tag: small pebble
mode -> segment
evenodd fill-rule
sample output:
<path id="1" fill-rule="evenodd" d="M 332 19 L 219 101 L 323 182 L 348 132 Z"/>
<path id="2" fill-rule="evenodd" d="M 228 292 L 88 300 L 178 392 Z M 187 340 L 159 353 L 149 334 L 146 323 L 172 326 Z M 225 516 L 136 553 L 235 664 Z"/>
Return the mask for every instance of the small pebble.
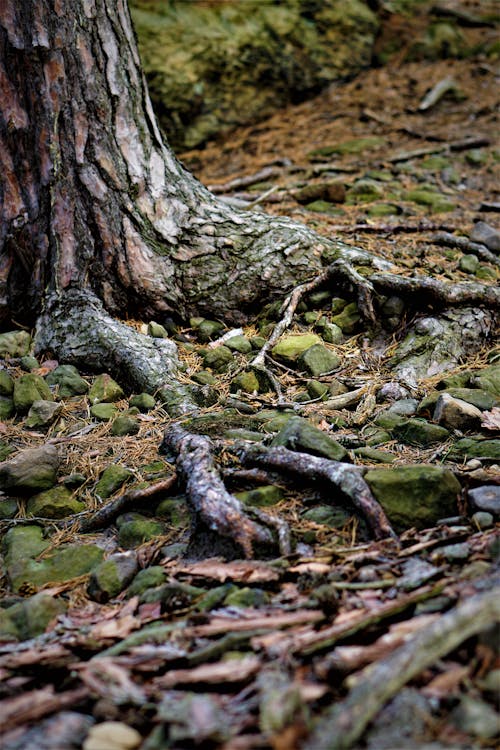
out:
<path id="1" fill-rule="evenodd" d="M 465 468 L 469 470 L 475 470 L 481 468 L 482 464 L 480 460 L 475 458 L 468 460 L 465 465 Z"/>

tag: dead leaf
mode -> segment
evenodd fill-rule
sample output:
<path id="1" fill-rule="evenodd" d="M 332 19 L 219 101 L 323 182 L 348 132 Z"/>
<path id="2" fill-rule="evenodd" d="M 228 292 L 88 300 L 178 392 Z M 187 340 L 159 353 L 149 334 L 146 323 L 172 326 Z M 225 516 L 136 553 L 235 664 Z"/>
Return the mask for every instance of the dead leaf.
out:
<path id="1" fill-rule="evenodd" d="M 133 750 L 141 744 L 142 738 L 137 730 L 121 722 L 107 721 L 96 725 L 91 728 L 86 739 L 83 744 L 83 750 Z"/>
<path id="2" fill-rule="evenodd" d="M 491 411 L 487 411 L 483 412 L 482 416 L 483 418 L 481 424 L 482 427 L 489 430 L 496 431 L 500 430 L 500 407 L 493 407 Z"/>

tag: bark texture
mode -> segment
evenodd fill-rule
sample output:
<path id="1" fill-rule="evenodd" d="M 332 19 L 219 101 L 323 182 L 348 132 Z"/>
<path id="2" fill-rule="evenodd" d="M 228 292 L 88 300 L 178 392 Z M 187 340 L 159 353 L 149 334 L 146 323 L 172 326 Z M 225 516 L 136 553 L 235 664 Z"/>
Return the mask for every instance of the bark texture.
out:
<path id="1" fill-rule="evenodd" d="M 0 90 L 3 102 L 0 141 L 0 161 L 3 178 L 2 193 L 0 310 L 4 316 L 13 313 L 26 321 L 41 310 L 46 289 L 59 296 L 70 288 L 90 288 L 114 316 L 136 312 L 152 317 L 165 313 L 205 313 L 217 308 L 221 316 L 241 320 L 260 297 L 279 294 L 319 268 L 325 243 L 306 228 L 284 219 L 271 219 L 259 213 L 240 213 L 219 202 L 180 165 L 161 138 L 147 91 L 125 0 L 35 0 L 31 3 L 4 0 L 0 8 Z"/>

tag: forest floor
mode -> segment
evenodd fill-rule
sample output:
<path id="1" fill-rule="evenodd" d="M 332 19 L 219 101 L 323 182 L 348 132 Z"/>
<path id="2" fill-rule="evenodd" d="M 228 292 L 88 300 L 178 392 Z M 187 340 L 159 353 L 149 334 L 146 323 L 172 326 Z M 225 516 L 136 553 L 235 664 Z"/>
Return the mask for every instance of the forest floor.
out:
<path id="1" fill-rule="evenodd" d="M 334 342 L 335 295 L 328 293 L 304 300 L 287 333 L 322 336 L 323 347 L 340 359 L 335 371 L 313 375 L 293 361 L 269 360 L 282 395 L 236 388 L 249 357 L 241 338 L 255 348 L 273 330 L 270 324 L 246 328 L 224 366 L 211 368 L 207 338 L 219 338 L 227 330 L 216 321 L 210 335 L 199 320 L 176 332 L 186 381 L 212 384 L 220 398 L 187 425 L 214 438 L 217 463 L 228 487 L 246 503 L 288 522 L 295 549 L 270 560 L 185 559 L 190 519 L 173 458 L 157 452 L 171 420 L 158 403 L 133 407 L 128 393 L 102 397 L 111 413 L 100 415 L 90 394 L 63 396 L 60 384 L 50 389 L 60 409 L 42 430 L 20 412 L 1 423 L 2 451 L 8 465 L 17 450 L 57 448 L 57 488 L 70 494 L 50 499 L 4 494 L 2 527 L 4 560 L 0 626 L 0 715 L 3 750 L 89 750 L 213 748 L 218 750 L 359 748 L 440 750 L 495 747 L 499 725 L 495 705 L 500 687 L 498 655 L 498 533 L 494 523 L 499 503 L 498 349 L 490 336 L 479 342 L 450 369 L 393 387 L 392 355 L 414 320 L 411 311 L 392 308 L 393 347 L 378 348 L 354 313 Z M 222 197 L 299 220 L 394 262 L 407 274 L 416 270 L 443 280 L 498 283 L 498 176 L 500 160 L 495 77 L 491 63 L 475 59 L 394 65 L 367 71 L 269 119 L 181 157 L 190 170 Z M 295 427 L 295 448 L 310 449 L 327 461 L 334 449 L 352 464 L 377 473 L 419 466 L 456 490 L 452 506 L 439 492 L 431 523 L 417 506 L 436 492 L 435 484 L 414 497 L 415 475 L 399 476 L 396 495 L 411 497 L 415 510 L 386 510 L 400 537 L 375 541 L 351 506 L 337 507 L 338 492 L 267 468 L 241 467 L 234 439 L 275 440 L 294 448 L 286 428 L 298 415 L 331 440 L 326 447 Z M 438 437 L 415 437 L 417 427 L 438 428 L 432 414 L 438 395 L 449 391 L 462 402 L 461 422 L 443 422 Z M 47 380 L 58 363 L 11 359 L 3 367 L 15 383 L 29 371 Z M 113 508 L 102 528 L 82 535 L 78 522 L 104 508 Z M 490 246 L 469 240 L 478 221 L 486 223 Z M 80 513 L 65 528 L 58 519 L 62 506 Z M 129 434 L 115 434 L 116 415 L 128 420 Z M 467 423 L 462 401 L 479 407 Z M 115 556 L 114 567 L 102 568 L 102 554 Z M 95 377 L 83 372 L 84 381 L 95 389 Z M 480 500 L 468 492 L 487 487 Z M 464 240 L 455 247 L 448 235 Z"/>

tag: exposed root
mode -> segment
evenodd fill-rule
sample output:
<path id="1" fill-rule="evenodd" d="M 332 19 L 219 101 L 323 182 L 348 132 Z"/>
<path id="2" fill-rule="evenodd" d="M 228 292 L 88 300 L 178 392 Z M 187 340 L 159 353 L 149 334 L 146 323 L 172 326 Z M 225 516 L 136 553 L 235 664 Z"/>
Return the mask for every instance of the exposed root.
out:
<path id="1" fill-rule="evenodd" d="M 186 484 L 186 493 L 193 520 L 193 541 L 207 529 L 226 539 L 241 548 L 247 558 L 252 558 L 254 545 L 274 546 L 273 536 L 269 530 L 251 520 L 238 500 L 228 492 L 214 464 L 212 442 L 206 437 L 189 433 L 179 425 L 173 424 L 167 429 L 160 451 L 164 453 L 172 450 L 177 456 L 176 463 L 179 476 Z"/>
<path id="2" fill-rule="evenodd" d="M 493 310 L 500 308 L 500 289 L 479 283 L 470 282 L 462 283 L 447 283 L 435 278 L 424 276 L 405 277 L 386 272 L 370 274 L 370 280 L 375 288 L 384 292 L 389 292 L 406 298 L 417 295 L 420 304 L 426 299 L 434 303 L 439 303 L 440 307 L 466 305 L 483 305 Z"/>
<path id="3" fill-rule="evenodd" d="M 375 538 L 380 539 L 389 537 L 397 538 L 384 512 L 361 475 L 359 469 L 351 465 L 302 453 L 289 450 L 283 447 L 268 448 L 258 445 L 245 446 L 241 450 L 241 458 L 243 463 L 286 472 L 316 480 L 321 479 L 325 480 L 346 495 L 354 506 L 364 517 Z"/>
<path id="4" fill-rule="evenodd" d="M 131 327 L 114 319 L 105 311 L 101 302 L 88 291 L 69 290 L 60 297 L 53 296 L 47 302 L 45 311 L 37 321 L 35 344 L 37 351 L 50 351 L 63 362 L 84 368 L 109 372 L 130 390 L 136 390 L 159 394 L 169 413 L 173 416 L 190 412 L 197 408 L 193 390 L 179 382 L 176 377 L 178 365 L 177 348 L 172 341 L 144 336 Z"/>

